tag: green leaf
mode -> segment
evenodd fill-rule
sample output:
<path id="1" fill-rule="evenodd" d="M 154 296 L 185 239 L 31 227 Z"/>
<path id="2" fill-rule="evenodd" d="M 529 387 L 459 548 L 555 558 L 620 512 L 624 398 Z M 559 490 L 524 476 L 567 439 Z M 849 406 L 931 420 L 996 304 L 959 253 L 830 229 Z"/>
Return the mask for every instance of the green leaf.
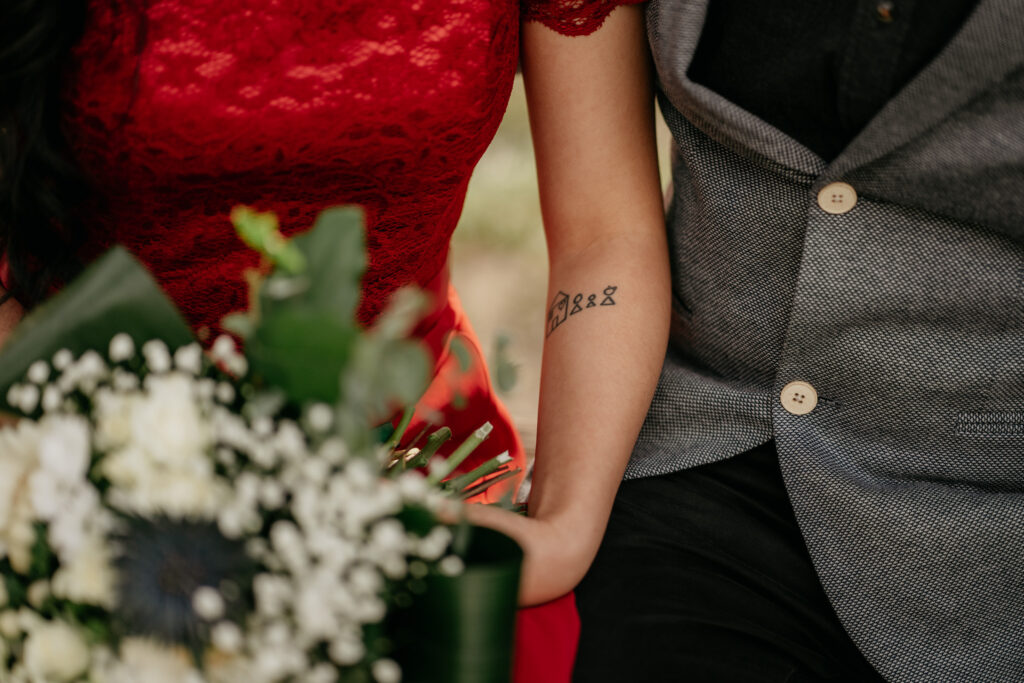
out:
<path id="1" fill-rule="evenodd" d="M 272 212 L 259 212 L 249 207 L 240 205 L 233 208 L 231 218 L 237 233 L 245 244 L 261 253 L 276 266 L 289 273 L 300 273 L 306 268 L 305 256 L 280 233 L 277 216 Z"/>
<path id="2" fill-rule="evenodd" d="M 472 355 L 464 338 L 460 335 L 456 335 L 451 338 L 449 346 L 451 353 L 457 360 L 460 372 L 465 373 L 469 372 L 473 364 Z"/>
<path id="3" fill-rule="evenodd" d="M 311 308 L 331 311 L 342 320 L 347 322 L 354 321 L 356 309 L 361 293 L 361 279 L 366 268 L 364 214 L 359 207 L 346 206 L 329 208 L 321 213 L 310 230 L 293 238 L 292 242 L 303 254 L 307 264 L 305 272 L 310 282 L 308 289 L 297 298 L 302 304 Z"/>
<path id="4" fill-rule="evenodd" d="M 240 339 L 248 339 L 255 331 L 256 324 L 252 316 L 246 313 L 234 313 L 226 316 L 221 320 L 221 325 L 223 329 L 238 336 Z"/>
<path id="5" fill-rule="evenodd" d="M 493 360 L 492 372 L 498 391 L 502 393 L 508 393 L 515 387 L 518 381 L 519 365 L 511 361 L 508 351 L 510 340 L 507 335 L 501 334 L 496 338 Z"/>
<path id="6" fill-rule="evenodd" d="M 9 386 L 23 378 L 29 366 L 36 360 L 50 358 L 58 349 L 67 348 L 77 356 L 92 348 L 105 356 L 111 338 L 118 333 L 126 333 L 132 337 L 138 346 L 151 339 L 161 339 L 173 349 L 194 342 L 193 334 L 181 315 L 143 266 L 123 247 L 115 247 L 97 260 L 66 288 L 34 311 L 17 327 L 0 354 L 0 403 L 4 400 Z"/>
<path id="7" fill-rule="evenodd" d="M 345 409 L 363 414 L 370 425 L 387 419 L 404 406 L 414 405 L 425 391 L 432 368 L 428 352 L 417 342 L 401 339 L 381 338 L 371 332 L 359 337 L 354 346 L 351 364 L 344 378 L 343 387 Z"/>
<path id="8" fill-rule="evenodd" d="M 292 306 L 283 306 L 265 315 L 246 344 L 252 375 L 268 385 L 281 389 L 293 402 L 320 401 L 332 403 L 338 400 L 341 375 L 348 361 L 357 332 L 357 328 L 335 316 L 323 311 Z"/>

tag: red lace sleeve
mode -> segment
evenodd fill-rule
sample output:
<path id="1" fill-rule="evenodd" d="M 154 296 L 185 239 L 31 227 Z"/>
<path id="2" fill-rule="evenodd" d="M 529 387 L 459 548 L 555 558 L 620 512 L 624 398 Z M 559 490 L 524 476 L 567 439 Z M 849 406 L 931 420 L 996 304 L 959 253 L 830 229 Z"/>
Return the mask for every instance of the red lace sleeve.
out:
<path id="1" fill-rule="evenodd" d="M 621 5 L 639 4 L 645 0 L 522 0 L 522 21 L 539 21 L 553 30 L 564 35 L 574 36 L 591 34 L 599 28 L 610 13 L 617 7 Z"/>

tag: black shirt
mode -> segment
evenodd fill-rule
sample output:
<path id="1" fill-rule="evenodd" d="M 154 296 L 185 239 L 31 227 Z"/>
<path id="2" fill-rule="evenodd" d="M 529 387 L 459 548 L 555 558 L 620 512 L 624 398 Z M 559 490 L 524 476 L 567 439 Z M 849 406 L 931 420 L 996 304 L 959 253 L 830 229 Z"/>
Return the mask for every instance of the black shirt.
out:
<path id="1" fill-rule="evenodd" d="M 709 88 L 789 135 L 829 161 L 838 155 L 884 104 L 937 55 L 966 19 L 978 0 L 710 0 L 704 29 L 688 73 L 690 79 Z"/>

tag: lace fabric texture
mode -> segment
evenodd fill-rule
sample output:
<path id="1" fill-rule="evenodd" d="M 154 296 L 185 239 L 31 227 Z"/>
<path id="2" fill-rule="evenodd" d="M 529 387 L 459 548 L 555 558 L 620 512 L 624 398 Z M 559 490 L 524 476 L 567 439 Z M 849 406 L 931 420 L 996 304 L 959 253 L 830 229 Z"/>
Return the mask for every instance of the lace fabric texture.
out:
<path id="1" fill-rule="evenodd" d="M 238 202 L 277 212 L 286 235 L 309 228 L 318 212 L 331 205 L 356 202 L 367 209 L 369 264 L 359 316 L 365 323 L 373 319 L 400 285 L 428 283 L 443 267 L 471 172 L 496 130 L 506 106 L 517 62 L 519 10 L 515 0 L 153 0 L 140 6 L 111 0 L 92 0 L 89 26 L 75 53 L 76 68 L 69 82 L 68 132 L 86 172 L 97 185 L 96 199 L 87 210 L 91 257 L 115 241 L 125 244 L 148 266 L 195 327 L 216 330 L 220 317 L 247 304 L 240 274 L 256 260 L 235 236 L 227 215 Z"/>
<path id="2" fill-rule="evenodd" d="M 588 35 L 596 31 L 615 8 L 622 5 L 637 4 L 645 0 L 525 0 L 522 9 L 522 17 L 524 21 L 538 21 L 559 33 L 570 36 Z"/>

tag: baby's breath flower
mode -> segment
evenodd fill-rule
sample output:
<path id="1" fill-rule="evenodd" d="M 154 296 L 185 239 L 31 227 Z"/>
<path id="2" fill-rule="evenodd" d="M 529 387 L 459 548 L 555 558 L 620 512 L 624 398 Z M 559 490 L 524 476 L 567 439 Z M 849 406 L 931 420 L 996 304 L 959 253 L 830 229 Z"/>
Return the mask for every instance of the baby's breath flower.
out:
<path id="1" fill-rule="evenodd" d="M 334 666 L 326 662 L 322 662 L 311 669 L 307 674 L 305 679 L 305 683 L 335 683 L 338 678 L 338 673 Z"/>
<path id="2" fill-rule="evenodd" d="M 325 433 L 331 428 L 333 420 L 333 414 L 331 409 L 328 405 L 321 403 L 315 403 L 308 409 L 307 418 L 310 428 L 315 431 L 321 433 Z"/>
<path id="3" fill-rule="evenodd" d="M 274 430 L 273 420 L 269 417 L 265 416 L 261 416 L 253 420 L 251 427 L 257 437 L 264 438 L 271 436 Z"/>
<path id="4" fill-rule="evenodd" d="M 116 368 L 112 375 L 112 384 L 115 390 L 124 393 L 135 391 L 140 387 L 140 381 L 138 376 L 133 373 L 127 372 Z"/>
<path id="5" fill-rule="evenodd" d="M 440 558 L 447 550 L 452 540 L 452 534 L 448 528 L 441 526 L 436 526 L 418 543 L 419 556 L 428 561 L 434 561 Z"/>
<path id="6" fill-rule="evenodd" d="M 20 637 L 23 632 L 17 612 L 11 609 L 0 612 L 0 635 L 9 640 L 14 640 Z"/>
<path id="7" fill-rule="evenodd" d="M 336 639 L 331 642 L 328 648 L 328 653 L 333 662 L 341 666 L 348 666 L 356 664 L 361 661 L 365 653 L 365 646 L 359 639 L 342 637 Z"/>
<path id="8" fill-rule="evenodd" d="M 194 343 L 178 348 L 175 352 L 173 358 L 175 367 L 179 370 L 194 375 L 198 375 L 202 370 L 202 349 L 198 344 Z"/>
<path id="9" fill-rule="evenodd" d="M 48 363 L 39 359 L 30 365 L 27 374 L 29 381 L 39 385 L 43 384 L 49 379 L 50 373 L 50 367 Z"/>
<path id="10" fill-rule="evenodd" d="M 64 371 L 71 365 L 74 360 L 72 353 L 67 349 L 60 349 L 54 354 L 52 363 L 54 368 L 59 371 Z"/>
<path id="11" fill-rule="evenodd" d="M 22 385 L 17 383 L 10 386 L 5 396 L 5 400 L 8 405 L 17 408 L 20 402 L 20 398 L 22 389 Z"/>
<path id="12" fill-rule="evenodd" d="M 170 371 L 171 367 L 171 358 L 170 353 L 165 343 L 160 340 L 151 340 L 144 343 L 142 347 L 142 353 L 151 372 L 162 374 Z"/>
<path id="13" fill-rule="evenodd" d="M 236 653 L 240 651 L 244 644 L 244 637 L 242 631 L 236 624 L 229 622 L 220 622 L 213 627 L 211 634 L 213 644 L 217 649 L 227 653 Z"/>
<path id="14" fill-rule="evenodd" d="M 234 387 L 229 382 L 217 382 L 215 394 L 217 400 L 224 404 L 230 404 L 235 400 L 236 394 Z"/>
<path id="15" fill-rule="evenodd" d="M 438 568 L 441 573 L 446 576 L 452 577 L 460 575 L 465 569 L 465 565 L 461 558 L 455 555 L 449 555 L 440 561 Z"/>
<path id="16" fill-rule="evenodd" d="M 134 356 L 135 350 L 134 342 L 131 336 L 125 333 L 119 333 L 112 338 L 109 345 L 108 354 L 111 361 L 115 363 L 119 363 L 129 361 Z"/>
<path id="17" fill-rule="evenodd" d="M 217 517 L 217 525 L 219 530 L 226 538 L 233 539 L 240 539 L 244 533 L 245 523 L 243 516 L 236 508 L 229 508 L 221 509 Z"/>
<path id="18" fill-rule="evenodd" d="M 263 481 L 260 488 L 259 496 L 260 502 L 266 509 L 275 510 L 283 506 L 285 501 L 285 492 L 281 484 L 274 480 L 268 478 Z"/>
<path id="19" fill-rule="evenodd" d="M 79 384 L 91 385 L 99 381 L 105 377 L 109 370 L 104 360 L 98 353 L 93 350 L 87 350 L 73 366 L 77 372 L 79 379 Z"/>
<path id="20" fill-rule="evenodd" d="M 33 413 L 38 406 L 40 397 L 40 390 L 35 384 L 26 384 L 21 386 L 21 389 L 17 397 L 18 401 L 12 405 L 17 408 L 23 413 L 28 414 Z"/>
<path id="21" fill-rule="evenodd" d="M 41 609 L 43 605 L 51 595 L 51 587 L 49 582 L 45 580 L 38 580 L 30 584 L 27 593 L 27 598 L 30 605 L 37 609 Z"/>
<path id="22" fill-rule="evenodd" d="M 394 660 L 383 658 L 373 663 L 372 668 L 372 673 L 374 678 L 377 683 L 400 683 L 401 679 L 401 668 Z"/>
<path id="23" fill-rule="evenodd" d="M 44 411 L 48 413 L 57 411 L 62 405 L 64 395 L 55 384 L 48 384 L 43 389 L 41 402 L 41 406 Z"/>
<path id="24" fill-rule="evenodd" d="M 193 593 L 192 602 L 193 609 L 198 616 L 203 619 L 210 622 L 215 621 L 223 617 L 225 609 L 225 603 L 219 592 L 214 588 L 207 586 L 201 586 Z"/>

